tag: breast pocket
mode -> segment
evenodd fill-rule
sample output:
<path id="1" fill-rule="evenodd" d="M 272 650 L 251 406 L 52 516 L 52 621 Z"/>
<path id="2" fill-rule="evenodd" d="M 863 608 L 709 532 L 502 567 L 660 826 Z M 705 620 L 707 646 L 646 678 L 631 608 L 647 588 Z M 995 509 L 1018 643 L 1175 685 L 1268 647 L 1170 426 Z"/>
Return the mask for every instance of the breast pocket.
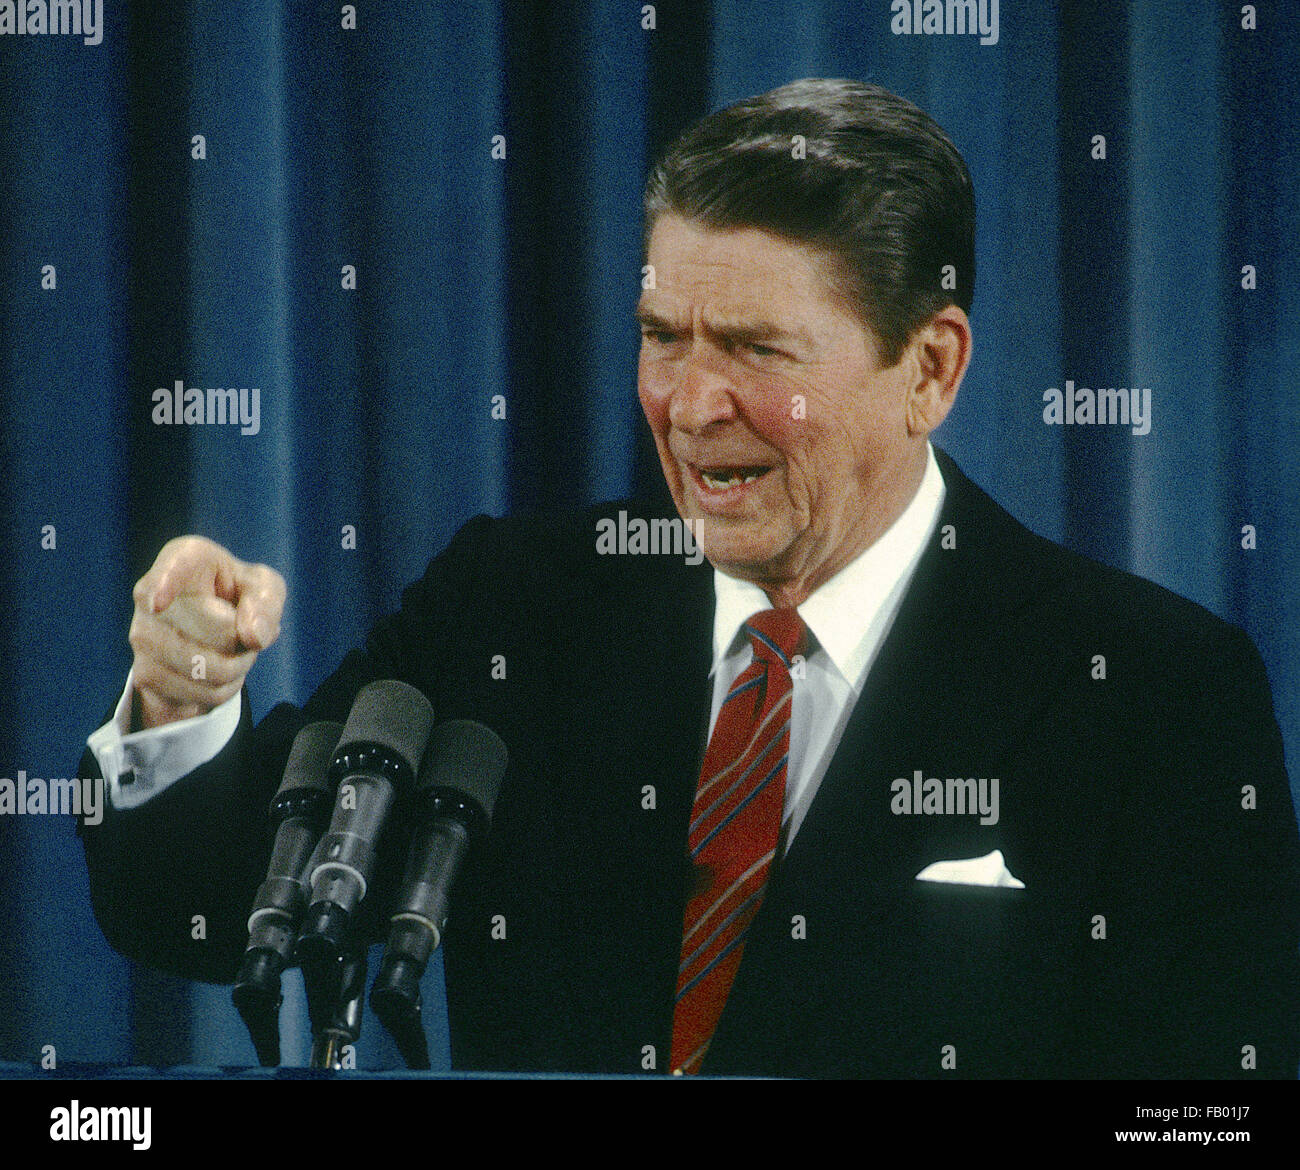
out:
<path id="1" fill-rule="evenodd" d="M 957 1054 L 958 1070 L 974 1076 L 1036 1076 L 1055 1066 L 1065 1040 L 1071 992 L 1077 973 L 1077 946 L 1080 927 L 1065 908 L 1033 890 L 918 880 L 905 893 L 901 905 L 906 943 L 906 991 L 914 1017 L 925 1022 L 919 1029 L 927 1047 L 951 1045 Z"/>

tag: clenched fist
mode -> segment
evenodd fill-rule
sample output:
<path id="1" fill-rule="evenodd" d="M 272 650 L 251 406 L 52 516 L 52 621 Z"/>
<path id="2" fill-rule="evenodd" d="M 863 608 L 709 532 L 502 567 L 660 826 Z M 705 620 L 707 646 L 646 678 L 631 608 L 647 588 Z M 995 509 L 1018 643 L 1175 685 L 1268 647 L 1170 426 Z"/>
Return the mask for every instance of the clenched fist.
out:
<path id="1" fill-rule="evenodd" d="M 132 720 L 133 729 L 154 727 L 209 712 L 238 692 L 258 653 L 273 644 L 279 633 L 286 588 L 283 577 L 268 566 L 241 562 L 221 546 L 202 537 L 190 535 L 169 541 L 133 590 L 135 609 L 128 637 L 134 652 L 135 705 Z"/>

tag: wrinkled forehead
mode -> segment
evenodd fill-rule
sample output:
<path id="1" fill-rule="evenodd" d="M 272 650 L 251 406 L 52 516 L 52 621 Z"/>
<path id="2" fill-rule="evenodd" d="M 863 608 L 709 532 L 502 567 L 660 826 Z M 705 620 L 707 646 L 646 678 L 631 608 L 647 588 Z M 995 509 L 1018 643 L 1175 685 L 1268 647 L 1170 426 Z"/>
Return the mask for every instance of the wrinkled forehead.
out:
<path id="1" fill-rule="evenodd" d="M 832 275 L 834 261 L 818 249 L 751 227 L 715 229 L 665 213 L 655 223 L 647 249 L 647 267 L 637 311 L 665 318 L 705 315 L 724 323 L 754 323 L 755 319 L 767 318 L 789 324 L 813 311 L 831 311 L 844 307 Z"/>

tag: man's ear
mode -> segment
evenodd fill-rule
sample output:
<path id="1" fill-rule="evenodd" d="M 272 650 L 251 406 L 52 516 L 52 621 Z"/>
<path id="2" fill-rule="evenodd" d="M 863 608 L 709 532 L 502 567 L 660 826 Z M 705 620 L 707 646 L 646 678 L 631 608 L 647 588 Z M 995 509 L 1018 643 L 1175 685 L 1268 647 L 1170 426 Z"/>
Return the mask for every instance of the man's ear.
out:
<path id="1" fill-rule="evenodd" d="M 938 312 L 914 334 L 909 343 L 915 371 L 915 381 L 909 390 L 906 406 L 906 421 L 910 435 L 927 435 L 940 425 L 953 406 L 958 388 L 970 361 L 972 350 L 972 335 L 968 316 L 959 306 L 951 305 Z"/>

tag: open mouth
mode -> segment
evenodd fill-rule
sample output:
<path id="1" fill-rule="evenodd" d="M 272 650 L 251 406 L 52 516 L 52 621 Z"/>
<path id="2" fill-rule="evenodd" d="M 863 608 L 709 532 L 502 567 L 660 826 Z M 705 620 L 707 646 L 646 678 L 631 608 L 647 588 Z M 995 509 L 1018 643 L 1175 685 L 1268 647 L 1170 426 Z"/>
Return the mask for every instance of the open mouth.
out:
<path id="1" fill-rule="evenodd" d="M 720 492 L 745 486 L 753 483 L 772 470 L 771 465 L 737 465 L 723 466 L 719 465 L 698 467 L 691 464 L 691 469 L 699 483 L 709 491 Z"/>

